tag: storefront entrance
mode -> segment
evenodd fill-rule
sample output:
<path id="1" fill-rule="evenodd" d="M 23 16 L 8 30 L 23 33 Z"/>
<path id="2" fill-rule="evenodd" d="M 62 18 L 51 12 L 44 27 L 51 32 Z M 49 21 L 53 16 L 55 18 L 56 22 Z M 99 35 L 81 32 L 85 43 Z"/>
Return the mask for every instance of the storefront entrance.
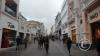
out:
<path id="1" fill-rule="evenodd" d="M 75 44 L 76 44 L 76 30 L 75 29 L 71 31 L 72 37 L 72 43 Z"/>
<path id="2" fill-rule="evenodd" d="M 14 46 L 16 42 L 16 31 L 8 29 L 3 28 L 2 37 L 1 49 L 2 48 L 6 48 Z"/>
<path id="3" fill-rule="evenodd" d="M 91 28 L 92 40 L 92 44 L 95 44 L 96 42 L 96 31 L 98 27 L 100 30 L 100 21 L 92 23 L 91 24 Z"/>

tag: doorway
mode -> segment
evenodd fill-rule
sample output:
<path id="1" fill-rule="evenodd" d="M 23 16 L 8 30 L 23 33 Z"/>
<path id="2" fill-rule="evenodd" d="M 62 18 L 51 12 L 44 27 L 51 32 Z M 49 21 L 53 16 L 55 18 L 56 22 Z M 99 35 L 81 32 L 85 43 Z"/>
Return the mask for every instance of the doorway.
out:
<path id="1" fill-rule="evenodd" d="M 6 48 L 14 46 L 16 42 L 16 31 L 4 28 L 3 27 L 2 37 L 1 48 Z"/>
<path id="2" fill-rule="evenodd" d="M 100 21 L 92 23 L 91 24 L 91 28 L 92 40 L 92 44 L 94 44 L 95 46 L 96 42 L 96 31 L 99 27 L 100 30 Z"/>
<path id="3" fill-rule="evenodd" d="M 71 31 L 72 39 L 72 43 L 75 44 L 76 44 L 76 29 L 75 29 Z"/>

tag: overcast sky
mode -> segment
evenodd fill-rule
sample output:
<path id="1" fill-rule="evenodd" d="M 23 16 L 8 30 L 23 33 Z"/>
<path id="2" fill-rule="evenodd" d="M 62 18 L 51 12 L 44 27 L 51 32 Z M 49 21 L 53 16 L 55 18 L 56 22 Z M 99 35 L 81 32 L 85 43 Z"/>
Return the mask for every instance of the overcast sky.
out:
<path id="1" fill-rule="evenodd" d="M 47 29 L 51 29 L 50 28 L 54 23 L 54 21 L 55 17 L 60 10 L 63 2 L 63 0 L 20 0 L 20 10 L 23 15 L 29 20 L 33 20 L 43 22 L 44 24 Z"/>

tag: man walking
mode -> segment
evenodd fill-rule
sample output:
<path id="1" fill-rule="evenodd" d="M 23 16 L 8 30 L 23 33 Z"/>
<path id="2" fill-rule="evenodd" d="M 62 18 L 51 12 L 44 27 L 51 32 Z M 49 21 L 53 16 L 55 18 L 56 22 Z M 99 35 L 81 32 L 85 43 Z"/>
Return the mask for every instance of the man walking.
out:
<path id="1" fill-rule="evenodd" d="M 19 50 L 20 48 L 21 43 L 21 39 L 20 36 L 17 36 L 16 41 L 16 50 Z"/>
<path id="2" fill-rule="evenodd" d="M 49 40 L 48 35 L 46 38 L 45 36 L 45 40 L 44 44 L 46 52 L 48 55 L 49 45 Z"/>

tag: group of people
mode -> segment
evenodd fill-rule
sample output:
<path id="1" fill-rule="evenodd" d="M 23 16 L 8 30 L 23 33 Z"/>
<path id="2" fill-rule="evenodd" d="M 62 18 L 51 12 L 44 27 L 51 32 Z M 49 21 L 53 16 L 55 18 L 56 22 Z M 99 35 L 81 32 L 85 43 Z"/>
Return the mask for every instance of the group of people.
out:
<path id="1" fill-rule="evenodd" d="M 19 50 L 23 48 L 24 45 L 24 48 L 27 48 L 28 40 L 29 40 L 27 35 L 25 38 L 23 38 L 19 36 L 17 36 L 16 41 L 16 50 Z"/>
<path id="2" fill-rule="evenodd" d="M 49 37 L 47 36 L 42 36 L 38 37 L 37 41 L 38 39 L 38 48 L 43 49 L 41 48 L 45 48 L 47 54 L 48 54 L 49 46 Z"/>

